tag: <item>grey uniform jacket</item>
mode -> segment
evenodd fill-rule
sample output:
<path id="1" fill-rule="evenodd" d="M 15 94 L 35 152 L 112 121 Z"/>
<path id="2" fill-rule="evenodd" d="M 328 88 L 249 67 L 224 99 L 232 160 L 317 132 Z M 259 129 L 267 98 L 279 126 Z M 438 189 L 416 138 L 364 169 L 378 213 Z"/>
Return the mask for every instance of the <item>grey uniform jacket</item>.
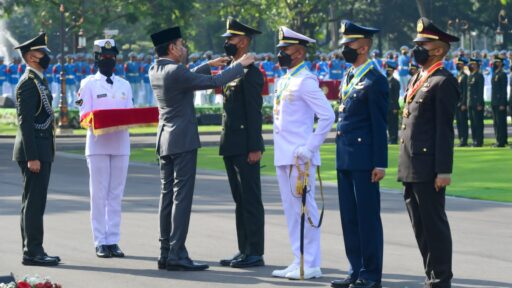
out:
<path id="1" fill-rule="evenodd" d="M 208 64 L 201 65 L 191 71 L 186 66 L 165 58 L 159 58 L 155 64 L 150 67 L 149 74 L 150 83 L 157 101 L 159 110 L 159 121 L 156 148 L 156 152 L 159 156 L 163 156 L 186 152 L 196 149 L 200 147 L 200 143 L 194 106 L 194 91 L 210 89 L 224 85 L 242 76 L 244 72 L 242 64 L 238 64 L 233 66 L 219 74 L 211 76 L 211 72 Z"/>

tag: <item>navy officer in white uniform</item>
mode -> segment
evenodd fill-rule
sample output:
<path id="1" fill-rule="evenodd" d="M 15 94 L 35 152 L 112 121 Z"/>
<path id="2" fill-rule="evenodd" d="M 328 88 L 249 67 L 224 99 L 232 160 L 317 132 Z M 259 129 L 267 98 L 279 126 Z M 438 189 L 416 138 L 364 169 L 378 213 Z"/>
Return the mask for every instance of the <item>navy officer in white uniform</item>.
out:
<path id="1" fill-rule="evenodd" d="M 100 135 L 94 135 L 91 127 L 87 132 L 86 148 L 85 152 L 90 176 L 91 223 L 94 243 L 96 247 L 96 255 L 101 258 L 124 257 L 124 254 L 118 245 L 120 238 L 121 210 L 121 204 L 124 192 L 128 169 L 130 150 L 129 130 L 122 130 Z M 113 39 L 103 39 L 94 41 L 94 50 L 95 64 L 98 68 L 98 72 L 85 78 L 81 82 L 77 104 L 80 108 L 80 116 L 95 110 L 106 109 L 129 108 L 133 107 L 132 91 L 129 82 L 113 74 L 118 50 Z"/>
<path id="2" fill-rule="evenodd" d="M 273 271 L 272 275 L 276 277 L 283 277 L 291 279 L 300 279 L 300 232 L 302 201 L 296 190 L 298 169 L 305 170 L 305 163 L 309 162 L 309 190 L 306 197 L 307 215 L 316 226 L 319 220 L 319 216 L 315 198 L 315 170 L 320 164 L 320 154 L 319 149 L 331 128 L 335 119 L 334 112 L 319 85 L 317 77 L 308 70 L 305 61 L 308 46 L 316 41 L 285 27 L 280 27 L 278 48 L 280 49 L 278 56 L 280 67 L 288 67 L 288 72 L 282 77 L 278 85 L 274 105 L 274 126 L 273 134 L 275 153 L 274 160 L 284 212 L 287 220 L 289 237 L 291 243 L 294 260 L 286 269 Z M 306 221 L 304 233 L 304 279 L 308 279 L 321 277 L 320 230 Z M 317 126 L 314 130 L 315 115 L 318 119 Z"/>

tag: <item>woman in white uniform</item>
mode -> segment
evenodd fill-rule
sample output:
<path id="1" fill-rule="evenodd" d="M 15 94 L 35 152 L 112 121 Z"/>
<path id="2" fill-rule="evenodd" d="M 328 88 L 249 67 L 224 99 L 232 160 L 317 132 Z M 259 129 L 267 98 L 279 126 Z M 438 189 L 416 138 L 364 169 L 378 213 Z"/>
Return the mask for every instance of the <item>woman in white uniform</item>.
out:
<path id="1" fill-rule="evenodd" d="M 101 258 L 124 257 L 124 254 L 118 245 L 120 238 L 121 206 L 127 175 L 130 151 L 130 142 L 128 129 L 122 130 L 100 135 L 93 135 L 92 128 L 88 128 L 85 153 L 90 176 L 89 180 L 91 201 L 91 222 L 94 242 L 96 249 L 96 255 Z M 77 104 L 80 108 L 81 119 L 89 112 L 96 110 L 126 108 L 132 108 L 133 104 L 131 87 L 127 81 L 113 74 L 118 52 L 113 39 L 103 39 L 94 41 L 95 63 L 99 71 L 94 75 L 89 76 L 81 81 Z"/>

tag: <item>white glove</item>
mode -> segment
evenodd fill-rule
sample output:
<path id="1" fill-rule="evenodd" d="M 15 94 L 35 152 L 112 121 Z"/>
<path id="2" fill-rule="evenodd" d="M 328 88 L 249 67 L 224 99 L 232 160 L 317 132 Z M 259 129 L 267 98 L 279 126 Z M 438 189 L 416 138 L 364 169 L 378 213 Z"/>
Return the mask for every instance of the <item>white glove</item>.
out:
<path id="1" fill-rule="evenodd" d="M 301 146 L 295 149 L 294 156 L 298 158 L 301 162 L 305 163 L 309 161 L 312 157 L 312 151 L 311 151 L 307 148 L 305 146 Z"/>

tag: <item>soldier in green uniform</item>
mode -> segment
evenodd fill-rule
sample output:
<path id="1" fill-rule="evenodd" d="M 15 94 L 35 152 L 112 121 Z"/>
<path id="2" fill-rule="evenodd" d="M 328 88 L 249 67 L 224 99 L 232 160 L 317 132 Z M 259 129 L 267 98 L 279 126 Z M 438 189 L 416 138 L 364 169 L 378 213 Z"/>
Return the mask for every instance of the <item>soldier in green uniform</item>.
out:
<path id="1" fill-rule="evenodd" d="M 264 242 L 264 210 L 261 195 L 260 168 L 260 161 L 264 148 L 262 133 L 262 106 L 263 100 L 261 95 L 264 82 L 262 72 L 254 65 L 249 65 L 245 70 L 244 77 L 235 80 L 223 87 L 224 110 L 223 117 L 223 127 L 221 135 L 219 154 L 224 157 L 224 161 L 232 193 L 236 206 L 236 224 L 239 252 L 232 258 L 219 261 L 221 265 L 236 268 L 263 266 Z M 227 56 L 237 60 L 249 51 L 252 37 L 261 32 L 241 23 L 230 17 L 227 21 L 227 32 L 221 36 L 226 38 L 224 48 Z"/>
<path id="2" fill-rule="evenodd" d="M 388 131 L 388 144 L 397 144 L 398 138 L 399 110 L 400 111 L 399 99 L 400 89 L 400 82 L 393 76 L 394 72 L 397 68 L 397 63 L 391 59 L 386 62 L 386 71 L 389 87 L 389 101 L 387 117 Z"/>
<path id="3" fill-rule="evenodd" d="M 472 143 L 472 147 L 482 147 L 483 143 L 484 117 L 484 109 L 485 105 L 484 98 L 484 78 L 480 70 L 480 60 L 476 58 L 471 58 L 469 64 L 470 75 L 468 77 L 468 96 L 469 117 L 471 125 Z"/>
<path id="4" fill-rule="evenodd" d="M 468 63 L 467 58 L 463 56 L 459 56 L 457 60 L 456 68 L 458 72 L 457 79 L 459 86 L 461 96 L 460 96 L 455 115 L 459 141 L 460 139 L 459 147 L 467 147 L 469 129 L 468 124 L 468 101 L 467 97 L 468 83 L 468 77 L 464 69 Z"/>
<path id="5" fill-rule="evenodd" d="M 503 70 L 503 62 L 504 58 L 498 54 L 494 56 L 492 84 L 492 92 L 491 101 L 493 116 L 493 125 L 496 138 L 496 143 L 492 146 L 497 147 L 504 147 L 508 144 L 507 137 L 507 121 L 506 123 L 507 115 L 507 89 L 508 81 L 506 73 Z"/>
<path id="6" fill-rule="evenodd" d="M 16 93 L 18 126 L 13 153 L 13 160 L 18 162 L 23 178 L 23 188 L 21 212 L 21 230 L 23 254 L 22 262 L 24 265 L 51 266 L 58 265 L 61 259 L 57 256 L 48 256 L 43 247 L 43 216 L 45 209 L 51 169 L 55 151 L 54 138 L 54 118 L 51 104 L 53 99 L 43 72 L 47 69 L 50 62 L 49 50 L 46 46 L 46 33 L 42 34 L 16 47 L 21 53 L 27 67 L 16 88 Z"/>

